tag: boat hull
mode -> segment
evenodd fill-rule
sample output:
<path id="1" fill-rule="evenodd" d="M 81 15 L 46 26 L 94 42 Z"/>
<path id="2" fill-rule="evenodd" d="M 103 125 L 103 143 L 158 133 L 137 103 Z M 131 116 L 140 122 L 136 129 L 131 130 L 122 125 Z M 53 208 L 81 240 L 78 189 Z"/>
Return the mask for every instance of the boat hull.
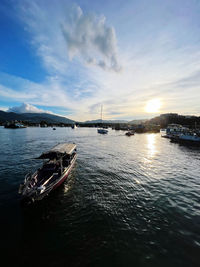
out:
<path id="1" fill-rule="evenodd" d="M 192 145 L 199 146 L 200 144 L 200 139 L 198 138 L 194 139 L 196 138 L 190 138 L 192 139 L 185 137 L 186 138 L 178 136 L 175 136 L 170 138 L 172 142 L 180 143 L 181 144 Z"/>
<path id="2" fill-rule="evenodd" d="M 96 131 L 100 134 L 107 134 L 108 132 L 108 130 L 104 129 L 99 129 Z"/>
<path id="3" fill-rule="evenodd" d="M 171 138 L 171 142 L 182 144 L 185 145 L 183 144 L 187 145 L 200 146 L 200 141 L 188 140 L 181 139 L 177 138 Z"/>
<path id="4" fill-rule="evenodd" d="M 70 165 L 63 175 L 62 175 L 60 179 L 54 186 L 52 190 L 54 190 L 59 186 L 66 180 L 70 173 L 75 163 L 77 156 L 76 154 L 72 161 Z"/>
<path id="5" fill-rule="evenodd" d="M 22 197 L 21 199 L 23 203 L 32 203 L 36 201 L 42 200 L 43 199 L 47 196 L 53 191 L 58 188 L 61 184 L 63 184 L 68 177 L 71 172 L 71 171 L 74 166 L 76 161 L 77 155 L 75 155 L 70 164 L 63 173 L 60 177 L 55 183 L 50 186 L 46 187 L 44 191 L 42 193 L 34 194 L 26 195 L 28 194 L 23 194 L 23 191 L 22 193 Z"/>

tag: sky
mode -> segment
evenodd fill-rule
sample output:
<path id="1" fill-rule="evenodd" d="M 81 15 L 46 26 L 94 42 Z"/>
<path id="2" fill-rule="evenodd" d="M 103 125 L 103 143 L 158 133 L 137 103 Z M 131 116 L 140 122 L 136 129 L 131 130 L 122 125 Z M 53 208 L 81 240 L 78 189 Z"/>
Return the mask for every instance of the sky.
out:
<path id="1" fill-rule="evenodd" d="M 82 0 L 78 1 L 62 0 L 0 0 L 0 110 L 20 112 L 45 112 L 57 114 L 79 121 L 91 120 L 100 118 L 101 106 L 103 106 L 103 119 L 124 119 L 128 120 L 154 117 L 159 114 L 171 112 L 188 115 L 200 115 L 200 0 L 114 0 Z"/>

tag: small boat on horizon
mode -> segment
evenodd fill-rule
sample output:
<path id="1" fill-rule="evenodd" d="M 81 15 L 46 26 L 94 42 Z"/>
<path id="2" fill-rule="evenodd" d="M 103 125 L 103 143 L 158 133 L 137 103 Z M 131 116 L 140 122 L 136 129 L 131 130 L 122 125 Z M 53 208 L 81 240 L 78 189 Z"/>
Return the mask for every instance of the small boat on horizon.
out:
<path id="1" fill-rule="evenodd" d="M 135 134 L 136 133 L 132 130 L 133 131 L 129 131 L 124 134 L 127 136 L 131 136 Z"/>
<path id="2" fill-rule="evenodd" d="M 97 132 L 101 134 L 107 134 L 108 132 L 108 130 L 101 128 L 103 129 L 97 129 Z"/>
<path id="3" fill-rule="evenodd" d="M 36 159 L 40 159 L 44 160 L 43 164 L 36 172 L 27 174 L 25 177 L 24 182 L 20 185 L 19 189 L 19 193 L 24 201 L 29 203 L 30 202 L 41 200 L 45 197 L 52 191 L 54 190 L 66 180 L 74 165 L 77 157 L 76 150 L 76 145 L 71 143 L 62 143 L 64 144 L 59 144 L 52 148 L 48 151 L 44 152 Z"/>
<path id="4" fill-rule="evenodd" d="M 26 128 L 28 127 L 22 124 L 17 122 L 18 123 L 14 123 L 10 122 L 12 123 L 8 123 L 4 125 L 4 128 L 17 129 Z"/>
<path id="5" fill-rule="evenodd" d="M 100 134 L 108 134 L 108 130 L 104 127 L 102 125 L 102 127 L 97 129 L 97 132 Z M 102 114 L 103 108 L 101 104 L 101 124 L 103 124 L 102 118 Z"/>

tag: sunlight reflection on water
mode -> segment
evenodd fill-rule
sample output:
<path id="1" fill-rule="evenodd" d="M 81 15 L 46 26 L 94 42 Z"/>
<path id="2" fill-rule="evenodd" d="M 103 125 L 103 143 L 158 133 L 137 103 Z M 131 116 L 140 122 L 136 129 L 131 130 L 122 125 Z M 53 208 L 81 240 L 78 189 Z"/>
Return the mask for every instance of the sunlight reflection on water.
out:
<path id="1" fill-rule="evenodd" d="M 145 137 L 147 137 L 147 144 L 148 152 L 147 150 L 148 156 L 153 157 L 154 157 L 157 151 L 156 148 L 156 134 L 149 134 Z"/>

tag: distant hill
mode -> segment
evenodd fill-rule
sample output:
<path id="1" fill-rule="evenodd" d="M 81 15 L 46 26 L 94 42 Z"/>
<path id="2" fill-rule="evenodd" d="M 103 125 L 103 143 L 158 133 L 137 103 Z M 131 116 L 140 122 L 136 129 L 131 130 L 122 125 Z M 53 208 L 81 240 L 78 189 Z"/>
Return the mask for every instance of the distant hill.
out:
<path id="1" fill-rule="evenodd" d="M 129 121 L 123 120 L 102 120 L 101 122 L 101 119 L 96 119 L 98 120 L 92 120 L 83 122 L 89 124 L 89 123 L 93 124 L 94 123 L 102 123 L 100 122 L 105 123 L 126 123 Z"/>
<path id="2" fill-rule="evenodd" d="M 0 111 L 0 122 L 2 122 L 14 120 L 24 120 L 25 118 L 20 114 L 19 114 L 12 112 L 8 112 Z"/>
<path id="3" fill-rule="evenodd" d="M 141 119 L 139 120 L 134 120 L 127 122 L 130 124 L 141 124 L 147 121 L 147 119 Z"/>
<path id="4" fill-rule="evenodd" d="M 74 121 L 64 117 L 46 113 L 24 113 L 18 114 L 20 113 L 8 112 L 0 111 L 0 122 L 10 121 L 14 120 L 31 122 L 32 123 L 40 123 L 41 121 L 45 121 L 48 123 L 61 123 L 70 124 L 74 123 Z"/>
<path id="5" fill-rule="evenodd" d="M 174 124 L 172 123 L 178 124 L 191 128 L 196 128 L 196 127 L 200 128 L 200 116 L 188 115 L 180 115 L 176 113 L 165 113 L 167 114 L 162 114 L 156 117 L 149 120 L 148 123 L 150 124 L 159 125 L 163 128 L 164 128 L 169 124 Z"/>

